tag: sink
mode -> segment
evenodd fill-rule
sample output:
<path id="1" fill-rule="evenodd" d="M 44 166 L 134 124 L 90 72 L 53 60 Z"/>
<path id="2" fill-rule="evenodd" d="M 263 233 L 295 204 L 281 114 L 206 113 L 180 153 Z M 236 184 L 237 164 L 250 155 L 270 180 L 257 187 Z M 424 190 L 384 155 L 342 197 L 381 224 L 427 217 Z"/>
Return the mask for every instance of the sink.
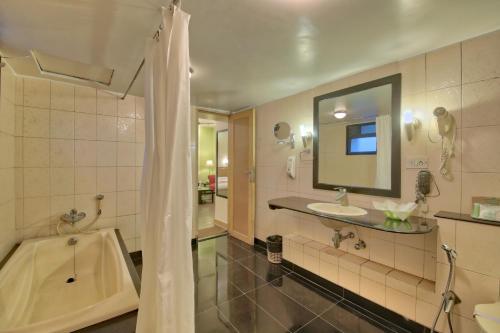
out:
<path id="1" fill-rule="evenodd" d="M 312 203 L 307 205 L 307 208 L 319 213 L 324 214 L 330 215 L 345 216 L 362 216 L 367 214 L 367 211 L 361 208 L 353 206 L 343 206 L 339 204 L 319 202 L 317 203 Z"/>

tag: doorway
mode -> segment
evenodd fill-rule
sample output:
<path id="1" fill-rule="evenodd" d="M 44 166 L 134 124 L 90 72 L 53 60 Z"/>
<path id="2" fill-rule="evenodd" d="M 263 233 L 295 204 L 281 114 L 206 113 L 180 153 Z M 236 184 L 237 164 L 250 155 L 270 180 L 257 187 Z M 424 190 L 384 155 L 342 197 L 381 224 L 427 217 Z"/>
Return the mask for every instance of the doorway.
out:
<path id="1" fill-rule="evenodd" d="M 228 149 L 228 117 L 223 115 L 198 111 L 197 114 L 197 144 L 198 149 L 197 164 L 197 186 L 195 199 L 197 202 L 197 218 L 198 240 L 213 238 L 227 233 L 228 212 L 227 214 L 228 182 L 227 170 L 229 162 Z"/>

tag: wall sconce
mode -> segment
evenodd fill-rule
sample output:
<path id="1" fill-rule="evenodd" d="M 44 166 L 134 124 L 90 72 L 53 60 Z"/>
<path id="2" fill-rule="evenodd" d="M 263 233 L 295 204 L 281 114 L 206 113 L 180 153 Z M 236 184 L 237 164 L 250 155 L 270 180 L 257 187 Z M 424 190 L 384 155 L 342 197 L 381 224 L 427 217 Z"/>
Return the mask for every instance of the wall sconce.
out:
<path id="1" fill-rule="evenodd" d="M 412 110 L 407 110 L 406 112 L 405 110 L 403 117 L 405 129 L 408 141 L 412 141 L 413 138 L 417 129 L 420 128 L 421 124 L 420 120 L 414 117 Z"/>
<path id="2" fill-rule="evenodd" d="M 300 125 L 300 132 L 302 140 L 303 146 L 306 149 L 309 141 L 312 139 L 312 132 L 306 129 L 307 128 L 303 125 Z"/>

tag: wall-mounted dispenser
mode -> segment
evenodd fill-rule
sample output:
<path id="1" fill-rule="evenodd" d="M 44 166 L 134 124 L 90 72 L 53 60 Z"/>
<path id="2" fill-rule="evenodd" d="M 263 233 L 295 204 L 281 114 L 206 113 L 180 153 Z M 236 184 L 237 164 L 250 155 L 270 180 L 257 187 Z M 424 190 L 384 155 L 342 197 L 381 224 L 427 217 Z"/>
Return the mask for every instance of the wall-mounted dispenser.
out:
<path id="1" fill-rule="evenodd" d="M 412 110 L 408 110 L 404 112 L 403 117 L 405 129 L 406 134 L 408 141 L 412 141 L 415 135 L 416 131 L 420 128 L 421 124 L 420 120 L 415 117 L 413 112 Z"/>
<path id="2" fill-rule="evenodd" d="M 287 174 L 291 179 L 295 179 L 296 175 L 296 157 L 294 156 L 289 156 L 287 159 Z"/>

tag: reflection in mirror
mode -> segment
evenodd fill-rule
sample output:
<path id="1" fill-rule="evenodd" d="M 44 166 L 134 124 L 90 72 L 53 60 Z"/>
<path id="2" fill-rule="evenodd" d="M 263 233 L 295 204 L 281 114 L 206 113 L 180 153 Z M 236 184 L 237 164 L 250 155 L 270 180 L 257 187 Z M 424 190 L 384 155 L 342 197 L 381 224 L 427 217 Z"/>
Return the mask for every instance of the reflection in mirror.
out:
<path id="1" fill-rule="evenodd" d="M 314 186 L 315 188 L 332 189 L 339 186 L 345 187 L 351 192 L 387 196 L 399 196 L 400 178 L 400 140 L 399 136 L 400 92 L 400 75 L 396 75 L 324 95 L 315 98 L 315 115 Z"/>
<path id="2" fill-rule="evenodd" d="M 228 130 L 217 130 L 217 143 L 216 150 L 217 148 L 217 153 L 216 180 L 216 196 L 227 198 L 228 188 L 228 167 L 229 163 L 228 156 Z"/>

